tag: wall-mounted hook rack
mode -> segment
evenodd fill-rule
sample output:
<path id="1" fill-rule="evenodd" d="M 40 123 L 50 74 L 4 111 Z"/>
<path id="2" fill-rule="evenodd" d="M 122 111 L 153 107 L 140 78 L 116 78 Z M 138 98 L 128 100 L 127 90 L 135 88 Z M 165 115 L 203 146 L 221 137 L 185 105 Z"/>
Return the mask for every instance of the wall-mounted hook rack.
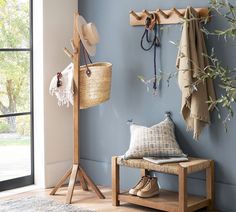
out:
<path id="1" fill-rule="evenodd" d="M 155 12 L 158 13 L 160 13 L 163 17 L 167 19 L 168 17 L 169 19 L 169 14 L 166 14 L 163 10 L 159 9 Z"/>
<path id="2" fill-rule="evenodd" d="M 182 13 L 174 7 L 173 9 L 172 7 L 172 10 L 177 16 L 181 18 L 185 16 L 183 15 L 186 13 Z"/>
<path id="3" fill-rule="evenodd" d="M 151 16 L 153 14 L 149 13 L 146 9 L 142 11 L 146 16 Z"/>
<path id="4" fill-rule="evenodd" d="M 132 10 L 130 13 L 130 25 L 137 26 L 141 26 L 145 25 L 145 23 L 146 17 L 152 14 L 156 13 L 158 16 L 158 20 L 159 24 L 175 24 L 180 23 L 183 19 L 185 12 L 186 9 L 179 9 L 173 8 L 169 10 L 163 10 L 159 9 L 155 11 L 150 11 L 144 10 L 141 12 L 136 12 Z M 194 8 L 198 13 L 200 18 L 205 18 L 209 17 L 209 9 L 207 8 Z"/>
<path id="5" fill-rule="evenodd" d="M 131 11 L 130 12 L 130 16 L 134 17 L 136 20 L 141 20 L 143 18 L 139 15 L 137 15 L 133 10 Z"/>

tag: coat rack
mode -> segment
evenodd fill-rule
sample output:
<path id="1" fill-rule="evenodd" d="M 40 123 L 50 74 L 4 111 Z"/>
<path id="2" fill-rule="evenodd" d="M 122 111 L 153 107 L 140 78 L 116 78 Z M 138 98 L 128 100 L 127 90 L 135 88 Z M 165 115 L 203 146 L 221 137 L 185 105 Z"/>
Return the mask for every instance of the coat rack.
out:
<path id="1" fill-rule="evenodd" d="M 64 50 L 67 55 L 71 58 L 74 64 L 74 95 L 73 118 L 73 132 L 74 130 L 73 137 L 73 166 L 65 174 L 56 185 L 52 191 L 51 191 L 50 195 L 54 195 L 60 187 L 64 184 L 66 180 L 70 177 L 67 194 L 66 199 L 66 203 L 69 204 L 71 203 L 75 185 L 77 179 L 79 179 L 81 186 L 84 191 L 88 191 L 88 184 L 92 188 L 100 199 L 104 199 L 104 196 L 92 180 L 86 173 L 80 164 L 80 147 L 79 128 L 80 106 L 80 50 L 80 39 L 77 27 L 79 13 L 75 13 L 74 18 L 73 36 L 73 40 L 71 40 L 71 45 L 73 50 L 72 54 L 66 47 Z"/>
<path id="2" fill-rule="evenodd" d="M 173 8 L 170 10 L 164 10 L 158 9 L 155 11 L 151 11 L 143 10 L 142 12 L 138 12 L 130 11 L 130 25 L 136 26 L 140 26 L 145 25 L 145 21 L 147 17 L 154 13 L 157 14 L 158 20 L 157 20 L 159 24 L 176 24 L 182 21 L 184 16 L 185 12 L 186 9 L 179 9 Z M 198 13 L 200 18 L 208 18 L 209 16 L 209 9 L 207 8 L 194 8 Z"/>

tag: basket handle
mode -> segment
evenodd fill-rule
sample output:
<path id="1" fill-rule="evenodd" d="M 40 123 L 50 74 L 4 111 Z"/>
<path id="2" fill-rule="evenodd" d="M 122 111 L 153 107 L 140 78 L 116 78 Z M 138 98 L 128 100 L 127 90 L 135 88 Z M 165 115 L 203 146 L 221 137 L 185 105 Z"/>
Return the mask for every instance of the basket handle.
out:
<path id="1" fill-rule="evenodd" d="M 82 43 L 83 51 L 84 52 L 82 52 L 84 60 L 86 67 L 87 71 L 86 69 L 86 74 L 89 78 L 90 77 L 92 72 L 91 71 L 88 66 L 87 59 L 88 57 L 90 64 L 92 64 L 92 61 L 88 54 L 88 53 L 85 48 L 83 44 Z M 87 58 L 86 57 L 87 55 Z"/>

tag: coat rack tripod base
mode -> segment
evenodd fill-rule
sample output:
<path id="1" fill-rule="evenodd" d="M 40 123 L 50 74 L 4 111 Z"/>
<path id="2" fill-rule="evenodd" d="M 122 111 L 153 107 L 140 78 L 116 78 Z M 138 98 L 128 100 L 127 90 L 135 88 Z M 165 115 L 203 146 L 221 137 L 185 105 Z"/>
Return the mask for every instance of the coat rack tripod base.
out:
<path id="1" fill-rule="evenodd" d="M 73 49 L 73 53 L 70 53 L 69 50 L 65 49 L 65 53 L 73 60 L 74 66 L 74 95 L 73 118 L 73 156 L 73 165 L 58 182 L 49 195 L 55 195 L 59 188 L 62 187 L 68 178 L 70 177 L 67 194 L 66 199 L 66 203 L 69 204 L 71 203 L 74 190 L 77 179 L 80 181 L 81 186 L 84 191 L 88 191 L 88 186 L 90 186 L 100 199 L 105 199 L 105 197 L 89 176 L 86 173 L 80 164 L 80 155 L 79 146 L 80 142 L 79 135 L 79 128 L 80 106 L 80 50 L 80 39 L 77 27 L 77 23 L 79 14 L 75 12 L 74 18 L 74 22 L 73 39 L 71 43 Z"/>
<path id="2" fill-rule="evenodd" d="M 66 180 L 70 177 L 66 199 L 66 203 L 69 204 L 71 203 L 74 190 L 77 179 L 79 179 L 81 186 L 84 191 L 88 191 L 88 185 L 91 187 L 100 199 L 105 199 L 105 197 L 99 189 L 92 180 L 86 173 L 82 167 L 78 164 L 73 164 L 72 168 L 68 170 L 65 174 L 56 185 L 50 193 L 50 195 L 55 195 L 58 189 L 64 184 Z"/>

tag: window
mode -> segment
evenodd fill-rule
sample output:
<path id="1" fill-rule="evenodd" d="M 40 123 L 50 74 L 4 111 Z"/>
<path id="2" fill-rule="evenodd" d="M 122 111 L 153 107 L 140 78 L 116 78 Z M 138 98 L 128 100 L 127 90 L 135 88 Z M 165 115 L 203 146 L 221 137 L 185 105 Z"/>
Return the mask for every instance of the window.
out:
<path id="1" fill-rule="evenodd" d="M 33 54 L 32 15 L 32 0 L 0 0 L 0 191 L 23 186 L 33 184 L 33 169 L 33 97 L 33 85 L 32 66 Z"/>

